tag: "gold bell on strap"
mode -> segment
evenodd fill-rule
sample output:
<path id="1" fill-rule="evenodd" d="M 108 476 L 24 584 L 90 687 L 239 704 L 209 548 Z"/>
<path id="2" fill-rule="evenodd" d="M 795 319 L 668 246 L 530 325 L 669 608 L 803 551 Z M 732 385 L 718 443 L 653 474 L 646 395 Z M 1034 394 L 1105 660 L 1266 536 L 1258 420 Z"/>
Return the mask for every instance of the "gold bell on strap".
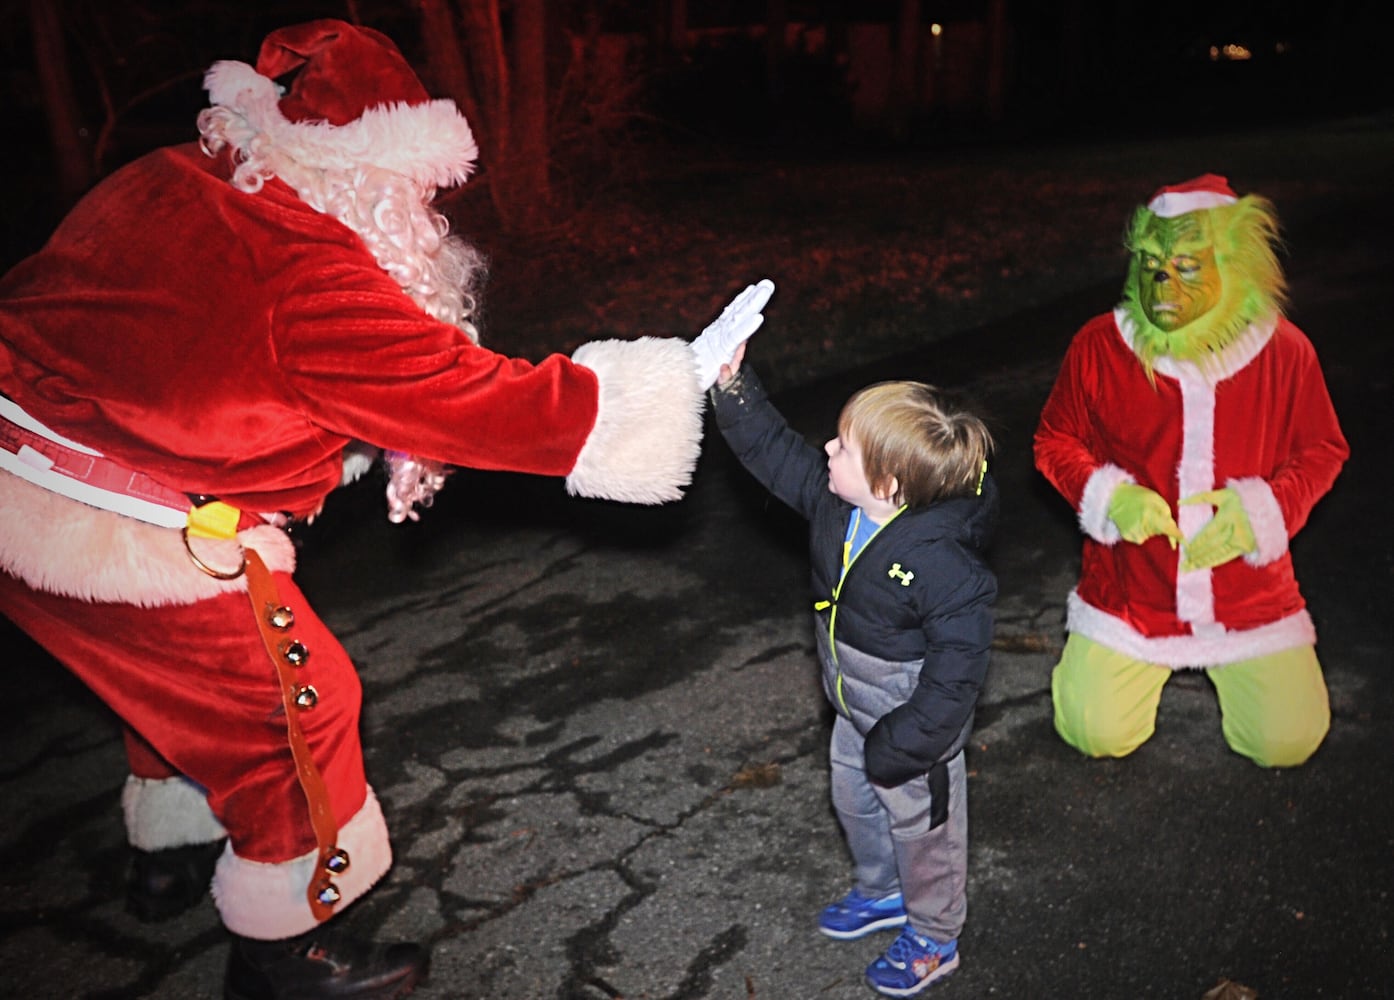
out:
<path id="1" fill-rule="evenodd" d="M 348 870 L 350 866 L 350 857 L 347 851 L 336 846 L 323 861 L 323 868 L 329 875 L 339 875 Z"/>
<path id="2" fill-rule="evenodd" d="M 342 897 L 342 893 L 334 883 L 325 878 L 320 881 L 315 890 L 315 898 L 317 902 L 325 906 L 332 906 L 338 903 Z"/>
<path id="3" fill-rule="evenodd" d="M 296 639 L 288 639 L 278 644 L 278 651 L 285 661 L 295 668 L 303 667 L 308 660 L 310 654 L 305 644 Z"/>
<path id="4" fill-rule="evenodd" d="M 284 631 L 293 626 L 295 619 L 294 611 L 288 606 L 282 605 L 268 604 L 266 608 L 266 620 L 271 627 L 279 631 Z"/>
<path id="5" fill-rule="evenodd" d="M 298 713 L 312 709 L 318 704 L 318 693 L 311 684 L 297 685 L 292 667 L 304 664 L 309 651 L 301 642 L 283 633 L 293 623 L 293 613 L 278 596 L 273 577 L 254 548 L 245 551 L 249 594 L 258 629 L 278 679 L 288 743 L 296 765 L 296 774 L 307 805 L 318 848 L 318 869 L 305 886 L 306 899 L 315 920 L 329 920 L 343 895 L 330 876 L 347 869 L 349 856 L 337 847 L 338 832 L 327 789 L 298 720 Z"/>
<path id="6" fill-rule="evenodd" d="M 313 888 L 313 899 L 322 906 L 331 907 L 339 902 L 342 897 L 342 893 L 332 880 L 332 876 L 341 875 L 350 868 L 350 856 L 344 849 L 336 846 L 321 850 L 320 864 L 322 871 Z"/>

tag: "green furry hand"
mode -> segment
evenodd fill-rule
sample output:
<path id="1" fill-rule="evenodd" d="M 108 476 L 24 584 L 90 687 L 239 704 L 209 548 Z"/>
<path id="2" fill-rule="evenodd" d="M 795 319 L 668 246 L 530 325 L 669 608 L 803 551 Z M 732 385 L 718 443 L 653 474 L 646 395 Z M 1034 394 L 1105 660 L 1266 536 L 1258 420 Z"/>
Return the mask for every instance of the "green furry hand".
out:
<path id="1" fill-rule="evenodd" d="M 1114 491 L 1109 502 L 1108 515 L 1117 527 L 1123 539 L 1139 544 L 1155 536 L 1161 535 L 1167 537 L 1173 550 L 1184 538 L 1165 499 L 1151 489 L 1136 484 L 1122 483 Z"/>
<path id="2" fill-rule="evenodd" d="M 1237 557 L 1257 551 L 1257 543 L 1250 523 L 1239 496 L 1233 489 L 1226 488 L 1197 494 L 1181 500 L 1181 504 L 1208 504 L 1216 508 L 1214 517 L 1188 541 L 1183 543 L 1184 554 L 1180 566 L 1181 571 L 1204 570 L 1226 563 Z"/>

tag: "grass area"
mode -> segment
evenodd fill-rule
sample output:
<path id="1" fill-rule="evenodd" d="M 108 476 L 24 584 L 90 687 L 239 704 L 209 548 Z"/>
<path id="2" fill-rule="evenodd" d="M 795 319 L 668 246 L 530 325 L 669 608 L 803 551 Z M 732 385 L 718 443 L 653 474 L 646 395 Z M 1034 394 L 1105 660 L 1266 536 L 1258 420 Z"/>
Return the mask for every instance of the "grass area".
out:
<path id="1" fill-rule="evenodd" d="M 492 275 L 486 298 L 484 342 L 498 350 L 533 358 L 599 337 L 694 336 L 744 284 L 768 275 L 779 287 L 751 353 L 773 388 L 803 383 L 840 368 L 876 360 L 915 344 L 961 334 L 992 319 L 1087 288 L 1123 280 L 1121 234 L 1133 210 L 1159 186 L 1207 172 L 1225 173 L 1240 193 L 1255 191 L 1273 199 L 1285 221 L 1301 216 L 1305 205 L 1342 184 L 1386 184 L 1393 132 L 1388 121 L 1371 119 L 1187 138 L 968 148 L 900 156 L 847 157 L 801 162 L 777 159 L 717 161 L 667 160 L 633 184 L 606 191 L 554 231 L 524 241 L 490 230 L 480 199 L 461 196 L 450 207 L 458 230 L 492 258 Z M 1098 308 L 1112 305 L 1112 292 L 1104 290 Z"/>

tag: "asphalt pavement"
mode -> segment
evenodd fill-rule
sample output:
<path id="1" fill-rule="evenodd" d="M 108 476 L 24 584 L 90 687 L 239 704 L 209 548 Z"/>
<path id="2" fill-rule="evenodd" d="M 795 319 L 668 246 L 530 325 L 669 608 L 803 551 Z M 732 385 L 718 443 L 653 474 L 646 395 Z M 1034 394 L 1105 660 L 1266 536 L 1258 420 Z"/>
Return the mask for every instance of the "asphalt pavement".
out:
<path id="1" fill-rule="evenodd" d="M 429 940 L 434 958 L 424 1000 L 839 1000 L 871 996 L 860 975 L 892 935 L 839 944 L 814 931 L 817 910 L 849 888 L 849 864 L 826 791 L 830 715 L 816 682 L 802 523 L 751 483 L 713 433 L 686 500 L 646 510 L 568 498 L 556 480 L 459 471 L 421 524 L 387 525 L 375 487 L 350 487 L 302 537 L 300 582 L 361 666 L 367 770 L 390 822 L 397 863 L 382 885 L 354 909 L 354 924 L 381 937 Z M 1068 509 L 1031 467 L 1030 435 L 1071 332 L 1115 300 L 1119 279 L 776 397 L 795 426 L 821 441 L 850 391 L 879 377 L 919 377 L 963 392 L 996 433 L 1004 518 L 992 556 L 1002 587 L 993 660 L 968 752 L 970 829 L 969 912 L 959 972 L 928 994 L 937 998 L 1173 998 L 1197 1000 L 1229 981 L 1227 1000 L 1394 997 L 1394 685 L 1390 685 L 1394 554 L 1389 294 L 1394 266 L 1394 131 L 1388 121 L 1363 121 L 1326 145 L 1330 159 L 1300 168 L 1273 145 L 1274 170 L 1320 170 L 1324 182 L 1286 221 L 1295 319 L 1315 341 L 1353 456 L 1292 549 L 1316 627 L 1334 715 L 1329 739 L 1303 768 L 1264 771 L 1226 749 L 1213 690 L 1202 675 L 1178 675 L 1165 688 L 1156 736 L 1126 761 L 1087 761 L 1052 731 L 1048 674 L 1063 641 L 1064 602 L 1077 573 L 1079 536 Z M 217 998 L 228 944 L 210 901 L 167 923 L 141 924 L 123 908 L 126 857 L 118 797 L 126 769 L 117 727 L 102 705 L 9 626 L 0 622 L 0 791 L 0 996 L 20 998 Z M 170 655 L 187 656 L 197 684 L 197 649 L 171 634 Z"/>

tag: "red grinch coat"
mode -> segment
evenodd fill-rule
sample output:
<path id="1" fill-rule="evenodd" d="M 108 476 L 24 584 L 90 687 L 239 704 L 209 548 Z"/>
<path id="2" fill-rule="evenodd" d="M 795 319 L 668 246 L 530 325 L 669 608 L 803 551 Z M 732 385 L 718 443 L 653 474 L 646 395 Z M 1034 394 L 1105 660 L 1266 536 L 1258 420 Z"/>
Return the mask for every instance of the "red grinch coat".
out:
<path id="1" fill-rule="evenodd" d="M 344 906 L 370 887 L 391 864 L 385 824 L 364 776 L 357 732 L 360 692 L 353 665 L 290 581 L 294 552 L 284 535 L 252 514 L 312 515 L 342 479 L 344 446 L 354 440 L 459 466 L 562 476 L 573 494 L 652 504 L 679 497 L 698 458 L 703 402 L 690 345 L 674 339 L 596 342 L 534 364 L 484 350 L 457 327 L 429 318 L 385 273 L 355 233 L 307 205 L 278 179 L 251 195 L 228 184 L 230 164 L 191 145 L 154 152 L 110 177 L 75 208 L 43 249 L 0 280 L 0 392 L 21 417 L 179 493 L 212 495 L 248 513 L 239 540 L 263 554 L 312 654 L 299 677 L 320 693 L 304 727 L 353 866 L 339 882 Z M 314 925 L 305 897 L 316 845 L 287 746 L 280 686 L 255 626 L 243 579 L 217 580 L 200 572 L 186 556 L 179 532 L 88 505 L 37 484 L 43 454 L 14 445 L 0 455 L 0 609 L 77 673 L 138 733 L 131 766 L 151 782 L 128 787 L 127 816 L 133 844 L 151 849 L 230 835 L 213 887 L 224 922 L 237 933 L 266 938 L 288 936 Z M 167 808 L 207 802 L 202 816 L 168 827 Z M 198 785 L 157 780 L 178 772 Z"/>
<path id="2" fill-rule="evenodd" d="M 1138 659 L 1174 667 L 1219 665 L 1315 642 L 1314 628 L 1295 579 L 1288 544 L 1335 479 L 1349 453 L 1311 342 L 1285 318 L 1266 328 L 1253 328 L 1228 350 L 1220 369 L 1209 376 L 1190 363 L 1161 358 L 1152 384 L 1134 352 L 1131 322 L 1121 310 L 1094 318 L 1074 337 L 1035 434 L 1035 464 L 1075 509 L 1085 536 L 1079 584 L 1069 598 L 1068 629 Z M 1179 499 L 1228 485 L 1238 492 L 1257 539 L 1257 552 L 1207 571 L 1179 572 L 1180 551 L 1158 536 L 1140 545 L 1123 543 L 1106 510 L 1115 487 L 1126 482 L 1148 487 L 1167 499 L 1185 537 L 1192 538 L 1212 514 L 1204 505 L 1177 506 Z"/>

